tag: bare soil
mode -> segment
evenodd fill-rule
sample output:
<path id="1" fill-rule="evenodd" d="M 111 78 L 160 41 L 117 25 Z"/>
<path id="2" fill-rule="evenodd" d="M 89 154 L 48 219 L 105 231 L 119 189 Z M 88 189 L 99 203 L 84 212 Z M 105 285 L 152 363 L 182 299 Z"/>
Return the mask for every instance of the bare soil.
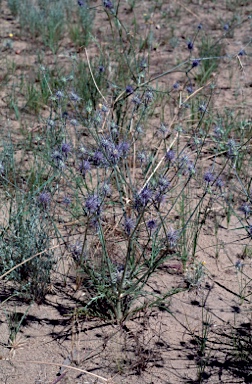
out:
<path id="1" fill-rule="evenodd" d="M 252 326 L 251 309 L 252 285 L 251 274 L 252 258 L 241 259 L 247 242 L 245 230 L 233 230 L 240 225 L 234 217 L 229 224 L 218 209 L 213 209 L 206 223 L 197 248 L 197 258 L 199 262 L 205 262 L 206 276 L 200 287 L 174 295 L 165 308 L 148 309 L 143 313 L 121 326 L 97 319 L 86 318 L 77 314 L 84 301 L 86 291 L 76 288 L 74 281 L 69 279 L 67 286 L 58 278 L 53 280 L 52 288 L 43 305 L 29 304 L 13 298 L 5 302 L 13 292 L 13 286 L 2 281 L 0 288 L 1 301 L 0 316 L 0 383 L 12 384 L 95 383 L 133 384 L 140 383 L 156 384 L 199 383 L 199 371 L 204 370 L 204 383 L 249 383 L 247 373 L 239 369 L 231 346 L 237 331 L 244 335 L 250 335 Z M 176 21 L 176 11 L 183 7 L 182 17 L 175 24 L 174 38 L 167 37 L 167 27 L 153 7 L 153 17 L 147 22 L 152 24 L 155 37 L 151 54 L 151 71 L 153 77 L 173 66 L 176 60 L 173 54 L 175 42 L 181 46 L 181 59 L 187 54 L 186 39 L 193 26 L 202 23 L 204 30 L 213 33 L 217 28 L 219 19 L 231 19 L 235 11 L 235 2 L 191 1 L 164 1 L 162 6 Z M 18 24 L 3 1 L 1 6 L 0 25 L 1 41 L 8 39 L 11 32 L 13 49 L 1 52 L 0 76 L 2 84 L 0 91 L 0 124 L 3 137 L 10 130 L 14 139 L 20 137 L 20 125 L 14 114 L 10 115 L 6 99 L 11 86 L 11 78 L 7 79 L 6 63 L 14 63 L 17 69 L 31 77 L 36 64 L 36 42 L 21 35 Z M 239 107 L 241 114 L 252 105 L 251 89 L 252 81 L 250 66 L 251 57 L 241 57 L 243 70 L 238 63 L 230 62 L 230 68 L 221 62 L 220 67 L 225 66 L 225 73 L 221 69 L 212 75 L 216 77 L 216 90 L 212 108 L 220 111 L 225 107 Z M 168 287 L 185 287 L 186 273 L 176 259 L 161 268 L 150 283 L 158 292 Z M 224 54 L 238 52 L 251 39 L 251 24 L 226 37 Z M 135 13 L 139 27 L 139 34 L 145 35 L 148 27 L 143 15 L 156 2 L 152 1 L 137 2 Z M 27 312 L 16 339 L 11 346 L 9 339 L 10 330 L 7 321 L 7 314 L 13 310 L 19 320 Z M 108 26 L 102 13 L 98 13 L 96 20 L 99 37 L 107 33 Z M 179 77 L 174 74 L 160 79 L 159 85 L 169 89 Z M 69 42 L 57 53 L 67 65 L 69 53 L 74 49 Z M 239 2 L 239 11 L 245 19 L 251 11 L 250 2 Z M 38 128 L 37 117 L 27 114 L 27 131 Z M 123 18 L 128 25 L 132 16 L 127 1 L 122 1 L 124 12 Z M 242 277 L 235 265 L 238 259 L 243 261 L 243 270 L 249 278 Z M 202 340 L 207 342 L 207 350 L 203 357 Z M 88 49 L 91 57 L 97 51 L 94 45 Z M 213 232 L 217 221 L 219 229 L 217 239 Z M 51 52 L 45 52 L 47 62 L 52 61 Z M 216 254 L 216 242 L 224 244 Z M 169 121 L 170 111 L 167 106 L 165 112 Z M 71 274 L 71 261 L 67 263 Z M 245 298 L 241 298 L 240 294 L 242 289 Z"/>

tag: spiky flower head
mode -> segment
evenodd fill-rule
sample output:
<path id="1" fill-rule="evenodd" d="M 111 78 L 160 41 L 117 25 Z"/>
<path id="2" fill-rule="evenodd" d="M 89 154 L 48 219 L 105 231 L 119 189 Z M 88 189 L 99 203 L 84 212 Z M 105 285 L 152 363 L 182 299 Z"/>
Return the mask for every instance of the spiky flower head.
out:
<path id="1" fill-rule="evenodd" d="M 137 158 L 141 164 L 145 164 L 147 161 L 147 156 L 145 152 L 138 152 L 137 157 Z"/>
<path id="2" fill-rule="evenodd" d="M 38 201 L 40 205 L 44 208 L 46 208 L 50 205 L 51 199 L 51 194 L 48 192 L 44 191 L 40 193 L 38 197 Z"/>
<path id="3" fill-rule="evenodd" d="M 87 160 L 82 160 L 79 165 L 79 170 L 82 176 L 85 177 L 86 173 L 90 171 L 91 167 L 90 162 Z"/>
<path id="4" fill-rule="evenodd" d="M 137 106 L 141 104 L 141 99 L 139 95 L 135 95 L 132 99 L 132 101 L 136 106 L 137 104 Z"/>
<path id="5" fill-rule="evenodd" d="M 194 59 L 196 60 L 193 60 L 192 64 L 192 68 L 194 68 L 198 66 L 199 66 L 200 62 L 200 60 L 198 59 Z"/>
<path id="6" fill-rule="evenodd" d="M 212 172 L 211 171 L 207 171 L 204 175 L 204 181 L 206 181 L 206 183 L 210 183 L 214 181 L 214 176 Z"/>
<path id="7" fill-rule="evenodd" d="M 247 218 L 250 216 L 250 215 L 252 211 L 252 209 L 251 205 L 247 202 L 246 202 L 244 203 L 243 203 L 239 209 L 240 211 L 244 213 L 246 219 Z"/>
<path id="8" fill-rule="evenodd" d="M 59 169 L 64 169 L 65 167 L 65 165 L 63 156 L 62 152 L 58 150 L 54 150 L 52 153 L 51 157 L 55 166 Z"/>
<path id="9" fill-rule="evenodd" d="M 130 217 L 125 217 L 124 221 L 124 225 L 123 226 L 125 231 L 128 236 L 130 235 L 133 228 L 134 228 L 135 224 L 134 220 Z"/>
<path id="10" fill-rule="evenodd" d="M 222 179 L 218 177 L 215 182 L 215 186 L 220 189 L 223 188 L 224 184 L 224 183 Z"/>
<path id="11" fill-rule="evenodd" d="M 70 251 L 73 258 L 76 263 L 79 263 L 81 259 L 82 251 L 82 246 L 80 242 L 78 240 L 76 243 L 70 246 Z"/>
<path id="12" fill-rule="evenodd" d="M 70 205 L 72 200 L 71 199 L 69 196 L 65 196 L 62 201 L 62 203 L 66 205 L 67 206 L 69 206 Z"/>
<path id="13" fill-rule="evenodd" d="M 190 40 L 187 44 L 187 46 L 188 50 L 192 51 L 194 46 L 193 42 L 191 41 Z"/>
<path id="14" fill-rule="evenodd" d="M 109 0 L 103 0 L 103 3 L 104 7 L 110 10 L 111 10 L 115 7 L 113 7 L 113 3 Z"/>
<path id="15" fill-rule="evenodd" d="M 158 130 L 158 134 L 159 136 L 164 138 L 168 135 L 169 131 L 169 130 L 166 125 L 162 122 L 160 125 L 159 129 Z"/>
<path id="16" fill-rule="evenodd" d="M 238 54 L 238 56 L 242 56 L 246 55 L 246 53 L 244 49 L 241 49 Z"/>
<path id="17" fill-rule="evenodd" d="M 237 145 L 234 139 L 230 139 L 229 141 L 228 139 L 227 145 L 228 149 L 227 150 L 227 156 L 232 159 L 233 158 L 238 155 Z"/>
<path id="18" fill-rule="evenodd" d="M 128 94 L 132 94 L 134 91 L 133 87 L 131 85 L 127 85 L 125 89 L 126 93 Z"/>
<path id="19" fill-rule="evenodd" d="M 168 162 L 172 162 L 174 160 L 175 156 L 175 151 L 171 149 L 170 150 L 169 149 L 165 155 L 165 160 Z"/>
<path id="20" fill-rule="evenodd" d="M 186 89 L 188 93 L 188 94 L 192 94 L 193 92 L 193 88 L 190 84 L 189 87 L 188 85 Z"/>
<path id="21" fill-rule="evenodd" d="M 65 142 L 61 144 L 61 151 L 65 157 L 67 157 L 71 151 L 71 144 L 66 142 Z"/>
<path id="22" fill-rule="evenodd" d="M 145 207 L 147 206 L 147 205 L 151 200 L 153 193 L 153 191 L 147 186 L 146 186 L 141 190 L 142 191 L 135 196 L 134 204 L 134 208 L 138 211 L 139 211 Z"/>
<path id="23" fill-rule="evenodd" d="M 106 164 L 106 160 L 103 154 L 100 150 L 96 150 L 93 155 L 91 161 L 92 159 L 92 163 L 96 166 L 100 166 Z"/>
<path id="24" fill-rule="evenodd" d="M 179 239 L 180 235 L 180 231 L 178 230 L 174 230 L 171 226 L 167 233 L 167 240 L 170 247 L 171 248 L 175 248 Z"/>
<path id="25" fill-rule="evenodd" d="M 165 191 L 169 188 L 170 184 L 169 180 L 166 177 L 160 176 L 158 180 L 157 186 L 159 190 L 164 191 Z"/>
<path id="26" fill-rule="evenodd" d="M 95 215 L 99 216 L 101 212 L 101 202 L 100 198 L 96 194 L 92 194 L 87 197 L 85 204 L 85 208 L 88 214 L 91 215 Z"/>
<path id="27" fill-rule="evenodd" d="M 59 100 L 63 98 L 64 97 L 64 93 L 62 91 L 58 90 L 55 95 L 55 97 Z"/>
<path id="28" fill-rule="evenodd" d="M 215 126 L 213 131 L 213 135 L 215 139 L 221 139 L 223 135 L 224 131 L 223 133 L 223 130 L 221 126 Z"/>
<path id="29" fill-rule="evenodd" d="M 117 149 L 120 154 L 121 157 L 125 157 L 127 156 L 130 149 L 130 144 L 128 142 L 124 141 L 122 142 L 121 142 L 117 145 Z"/>
<path id="30" fill-rule="evenodd" d="M 71 101 L 75 102 L 79 102 L 81 99 L 76 93 L 72 91 L 71 93 L 70 91 L 69 97 Z"/>
<path id="31" fill-rule="evenodd" d="M 70 123 L 73 127 L 77 127 L 78 125 L 78 121 L 76 119 L 72 119 L 71 118 Z"/>
<path id="32" fill-rule="evenodd" d="M 102 194 L 106 197 L 110 197 L 112 193 L 111 188 L 111 187 L 108 183 L 104 183 L 103 187 L 102 188 Z"/>
<path id="33" fill-rule="evenodd" d="M 152 219 L 148 220 L 147 224 L 147 228 L 151 231 L 153 231 L 154 228 L 155 230 L 157 223 L 156 225 L 156 220 Z"/>

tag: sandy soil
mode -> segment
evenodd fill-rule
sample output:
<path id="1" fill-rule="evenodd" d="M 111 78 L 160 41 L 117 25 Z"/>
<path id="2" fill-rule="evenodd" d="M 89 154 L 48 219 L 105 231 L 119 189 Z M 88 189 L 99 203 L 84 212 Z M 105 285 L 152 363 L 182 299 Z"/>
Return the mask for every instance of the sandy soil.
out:
<path id="1" fill-rule="evenodd" d="M 29 305 L 13 298 L 0 306 L 0 383 L 13 384 L 94 383 L 132 384 L 141 383 L 155 384 L 198 383 L 198 375 L 205 363 L 204 383 L 252 383 L 245 374 L 239 373 L 230 345 L 236 331 L 248 336 L 251 331 L 251 307 L 252 287 L 251 272 L 252 258 L 245 258 L 243 270 L 249 278 L 241 277 L 235 263 L 241 259 L 246 243 L 244 231 L 232 230 L 238 226 L 234 217 L 229 225 L 218 210 L 214 208 L 204 227 L 197 250 L 198 261 L 205 263 L 206 274 L 200 288 L 180 293 L 172 297 L 166 308 L 148 309 L 137 318 L 128 321 L 123 327 L 96 319 L 85 319 L 77 315 L 77 308 L 81 307 L 86 293 L 76 289 L 74 281 L 64 286 L 58 277 L 53 280 L 52 292 L 47 295 L 45 303 Z M 192 26 L 201 23 L 206 31 L 216 32 L 218 18 L 231 19 L 234 11 L 233 2 L 191 1 L 163 1 L 163 7 L 175 20 L 177 8 L 183 7 L 183 15 L 177 23 L 173 38 L 167 36 L 167 27 L 156 11 L 150 21 L 158 44 L 153 45 L 151 55 L 151 72 L 154 77 L 175 63 L 174 45 L 181 44 L 181 59 L 187 52 L 185 41 Z M 3 135 L 8 131 L 19 137 L 19 124 L 16 120 L 14 114 L 10 115 L 6 101 L 11 81 L 6 79 L 6 62 L 14 62 L 17 69 L 31 76 L 36 63 L 35 42 L 20 36 L 18 24 L 11 15 L 3 0 L 1 8 L 0 23 L 1 40 L 6 40 L 12 32 L 13 49 L 2 53 L 0 77 L 3 85 L 0 90 L 0 124 Z M 212 107 L 220 111 L 224 106 L 230 108 L 239 106 L 240 112 L 251 107 L 251 57 L 242 58 L 243 71 L 233 60 L 219 64 L 225 68 L 212 75 L 216 77 L 216 91 Z M 159 270 L 150 283 L 156 290 L 163 290 L 167 287 L 184 287 L 187 270 L 183 273 L 175 260 Z M 225 40 L 225 54 L 236 52 L 246 44 L 251 32 L 247 24 Z M 14 344 L 10 344 L 6 313 L 12 310 L 20 320 L 27 310 L 26 315 Z M 152 1 L 143 1 L 135 9 L 139 25 L 139 33 L 144 35 L 149 27 L 144 20 L 144 14 L 150 7 Z M 179 73 L 159 79 L 161 87 L 171 87 L 177 79 L 183 81 Z M 12 285 L 6 285 L 2 280 L 0 288 L 1 301 L 7 300 L 12 291 Z M 98 13 L 96 20 L 99 37 L 106 32 L 103 13 Z M 250 2 L 242 1 L 239 6 L 244 18 L 251 12 Z M 73 48 L 69 43 L 58 53 L 67 64 L 67 57 Z M 36 129 L 38 123 L 35 116 L 27 115 L 27 129 Z M 123 8 L 126 23 L 132 15 L 126 1 Z M 207 340 L 207 349 L 203 360 L 202 339 Z M 246 283 L 246 298 L 242 300 L 239 293 Z M 225 244 L 216 256 L 216 242 Z M 217 220 L 219 228 L 217 239 L 214 234 L 214 224 Z M 95 54 L 95 47 L 90 47 L 90 55 Z M 49 63 L 52 58 L 48 51 L 46 56 Z M 168 106 L 165 111 L 169 120 L 170 112 Z"/>

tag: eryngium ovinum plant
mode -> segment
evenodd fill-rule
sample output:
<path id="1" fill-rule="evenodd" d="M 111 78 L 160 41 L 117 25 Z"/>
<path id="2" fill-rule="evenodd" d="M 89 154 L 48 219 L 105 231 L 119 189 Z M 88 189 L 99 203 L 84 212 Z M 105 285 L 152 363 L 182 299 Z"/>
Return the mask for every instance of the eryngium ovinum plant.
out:
<path id="1" fill-rule="evenodd" d="M 153 111 L 156 95 L 152 88 L 141 86 L 137 89 L 128 86 L 118 91 L 117 100 L 111 103 L 103 98 L 97 109 L 93 109 L 88 102 L 83 110 L 83 102 L 71 90 L 57 91 L 51 98 L 54 111 L 47 122 L 45 130 L 47 137 L 52 133 L 55 137 L 62 138 L 62 142 L 47 141 L 47 158 L 57 174 L 59 199 L 64 206 L 61 221 L 73 223 L 79 227 L 75 232 L 69 230 L 70 225 L 62 225 L 68 233 L 58 229 L 59 238 L 70 238 L 66 246 L 76 266 L 77 286 L 85 291 L 86 304 L 82 309 L 85 314 L 122 321 L 146 307 L 163 305 L 164 301 L 183 288 L 169 287 L 159 292 L 153 288 L 156 274 L 166 261 L 177 259 L 185 270 L 194 257 L 199 229 L 199 214 L 205 200 L 221 194 L 221 188 L 214 173 L 210 171 L 205 175 L 197 176 L 197 162 L 207 134 L 207 128 L 203 127 L 204 112 L 191 130 L 193 135 L 201 135 L 197 151 L 191 151 L 190 147 L 183 137 L 183 131 L 175 125 L 169 129 L 162 120 L 156 129 L 148 121 L 149 111 Z M 175 220 L 181 201 L 185 202 L 187 196 L 183 217 Z M 187 110 L 181 105 L 181 117 Z M 187 240 L 189 244 L 181 244 Z"/>

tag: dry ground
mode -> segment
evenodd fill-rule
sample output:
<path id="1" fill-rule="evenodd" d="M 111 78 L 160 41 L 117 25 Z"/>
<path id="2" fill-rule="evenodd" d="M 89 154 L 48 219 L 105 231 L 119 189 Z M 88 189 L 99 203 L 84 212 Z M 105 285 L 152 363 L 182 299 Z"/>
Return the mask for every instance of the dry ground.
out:
<path id="1" fill-rule="evenodd" d="M 241 259 L 247 239 L 242 241 L 245 235 L 243 230 L 235 230 L 237 223 L 234 218 L 229 225 L 219 212 L 213 211 L 206 223 L 197 251 L 198 260 L 206 263 L 206 276 L 200 289 L 185 292 L 175 295 L 167 306 L 168 311 L 161 309 L 148 310 L 136 319 L 129 321 L 122 327 L 95 319 L 84 319 L 77 315 L 76 309 L 82 305 L 85 291 L 76 290 L 73 282 L 64 286 L 62 281 L 53 280 L 53 290 L 47 296 L 45 304 L 41 305 L 34 304 L 28 305 L 14 298 L 0 307 L 0 382 L 7 384 L 54 384 L 59 378 L 61 383 L 96 383 L 109 382 L 117 384 L 153 383 L 157 384 L 198 383 L 198 374 L 204 363 L 198 337 L 207 329 L 207 364 L 204 379 L 208 383 L 249 383 L 244 375 L 238 372 L 230 351 L 230 342 L 235 329 L 248 334 L 251 330 L 251 311 L 252 281 L 241 279 L 241 275 L 235 266 L 237 260 Z M 218 18 L 229 19 L 235 10 L 234 2 L 163 1 L 163 7 L 173 16 L 179 7 L 183 7 L 183 15 L 176 27 L 173 40 L 167 38 L 166 26 L 154 11 L 150 20 L 159 44 L 153 47 L 151 59 L 151 69 L 153 76 L 165 71 L 175 61 L 173 44 L 175 40 L 181 45 L 181 59 L 186 52 L 186 45 L 182 45 L 192 24 L 202 23 L 205 30 L 215 32 Z M 224 107 L 238 107 L 242 111 L 251 107 L 251 58 L 246 56 L 243 60 L 244 72 L 233 61 L 225 70 L 215 73 L 217 89 L 212 107 L 220 110 Z M 7 52 L 2 51 L 0 74 L 2 82 L 6 81 L 6 63 L 14 62 L 17 71 L 29 73 L 32 77 L 33 68 L 36 64 L 35 41 L 19 36 L 19 28 L 3 1 L 0 19 L 0 33 L 2 42 L 12 32 L 13 50 Z M 19 124 L 9 110 L 5 99 L 10 89 L 11 79 L 5 85 L 0 88 L 0 124 L 3 135 L 9 130 L 16 138 L 20 135 Z M 184 286 L 184 273 L 169 265 L 161 268 L 158 274 L 150 283 L 158 290 L 173 286 Z M 251 34 L 251 24 L 225 40 L 225 54 L 233 53 L 245 44 Z M 13 346 L 9 342 L 9 331 L 6 314 L 11 309 L 19 319 L 28 311 Z M 143 15 L 149 8 L 152 1 L 142 1 L 135 9 L 139 23 L 139 34 L 147 32 Z M 1 282 L 0 294 L 2 302 L 10 295 L 12 287 Z M 68 43 L 58 53 L 67 64 L 67 57 L 74 48 Z M 246 18 L 251 11 L 251 5 L 247 2 L 240 2 L 239 11 Z M 160 86 L 169 87 L 178 79 L 174 75 L 160 79 Z M 107 26 L 104 22 L 104 17 L 100 13 L 97 20 L 100 36 L 106 33 Z M 252 258 L 245 258 L 243 270 L 251 279 Z M 27 115 L 27 129 L 34 129 L 37 123 L 36 116 Z M 219 227 L 218 240 L 214 235 L 214 223 L 217 219 Z M 239 296 L 241 289 L 246 284 L 246 299 L 242 300 Z M 125 19 L 132 17 L 125 0 Z M 216 241 L 226 246 L 220 248 L 216 257 Z M 90 55 L 95 55 L 95 47 L 90 47 Z M 49 64 L 52 55 L 47 51 L 46 56 Z M 60 365 L 70 366 L 81 370 L 74 370 Z M 164 110 L 169 117 L 169 107 Z"/>

